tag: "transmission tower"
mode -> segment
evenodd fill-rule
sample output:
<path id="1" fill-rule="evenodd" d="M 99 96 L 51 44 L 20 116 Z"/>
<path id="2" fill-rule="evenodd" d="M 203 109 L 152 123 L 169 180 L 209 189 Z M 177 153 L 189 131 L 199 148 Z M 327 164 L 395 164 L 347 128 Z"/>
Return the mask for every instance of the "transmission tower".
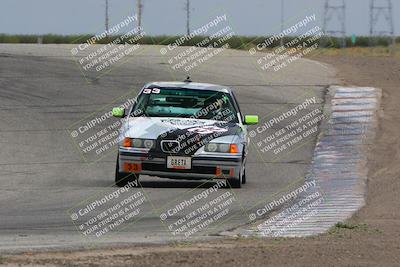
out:
<path id="1" fill-rule="evenodd" d="M 105 0 L 105 26 L 106 34 L 108 37 L 109 23 L 109 5 L 108 0 Z"/>
<path id="2" fill-rule="evenodd" d="M 141 0 L 137 0 L 137 21 L 138 33 L 141 34 L 142 22 L 142 17 L 143 5 Z"/>
<path id="3" fill-rule="evenodd" d="M 370 5 L 370 36 L 391 36 L 391 43 L 394 48 L 395 43 L 394 26 L 393 17 L 392 0 L 387 0 L 381 1 L 371 0 Z M 381 16 L 383 16 L 386 24 L 386 28 L 379 28 L 378 23 L 380 20 Z"/>
<path id="4" fill-rule="evenodd" d="M 341 37 L 340 42 L 341 46 L 344 47 L 346 46 L 346 7 L 345 0 L 337 1 L 332 2 L 332 0 L 325 0 L 324 13 L 324 17 L 323 30 L 326 35 L 330 36 L 334 36 Z M 331 25 L 334 20 L 334 16 L 339 23 L 340 29 Z"/>
<path id="5" fill-rule="evenodd" d="M 185 6 L 186 14 L 186 23 L 187 35 L 191 34 L 190 33 L 190 0 L 186 0 L 186 8 Z"/>

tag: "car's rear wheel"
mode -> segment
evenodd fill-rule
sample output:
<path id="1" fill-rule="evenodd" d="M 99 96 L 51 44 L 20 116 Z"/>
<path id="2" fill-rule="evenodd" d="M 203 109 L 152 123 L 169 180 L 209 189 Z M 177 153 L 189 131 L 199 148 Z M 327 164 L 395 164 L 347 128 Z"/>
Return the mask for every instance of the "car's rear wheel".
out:
<path id="1" fill-rule="evenodd" d="M 116 165 L 115 178 L 115 182 L 118 187 L 122 187 L 126 185 L 130 182 L 134 182 L 139 179 L 139 175 L 140 174 L 119 172 L 119 155 L 117 158 Z"/>

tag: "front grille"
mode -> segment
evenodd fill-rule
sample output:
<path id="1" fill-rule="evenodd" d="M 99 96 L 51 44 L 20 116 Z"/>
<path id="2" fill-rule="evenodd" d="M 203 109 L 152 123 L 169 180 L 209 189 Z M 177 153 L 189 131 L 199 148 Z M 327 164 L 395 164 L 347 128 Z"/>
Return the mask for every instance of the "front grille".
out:
<path id="1" fill-rule="evenodd" d="M 167 172 L 182 173 L 190 173 L 209 174 L 215 174 L 216 172 L 216 168 L 214 167 L 201 167 L 195 166 L 191 169 L 187 170 L 171 169 L 165 168 L 167 167 L 163 164 L 146 163 L 142 163 L 142 170 L 157 171 Z"/>
<path id="2" fill-rule="evenodd" d="M 174 140 L 164 140 L 162 141 L 161 142 L 161 147 L 162 151 L 166 152 L 167 153 L 178 153 L 180 149 L 180 143 L 178 141 Z"/>

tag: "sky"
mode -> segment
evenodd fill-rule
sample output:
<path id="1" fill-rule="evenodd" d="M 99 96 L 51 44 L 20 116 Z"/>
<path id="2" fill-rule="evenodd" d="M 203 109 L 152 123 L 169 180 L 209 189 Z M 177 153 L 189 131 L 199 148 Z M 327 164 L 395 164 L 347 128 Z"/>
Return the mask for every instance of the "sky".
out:
<path id="1" fill-rule="evenodd" d="M 0 0 L 0 33 L 11 34 L 85 34 L 89 33 L 96 34 L 104 31 L 105 0 Z M 267 35 L 279 33 L 281 25 L 281 0 L 191 0 L 191 23 L 192 29 L 205 24 L 217 15 L 227 14 L 229 22 L 237 35 Z M 147 35 L 177 35 L 186 33 L 186 21 L 185 0 L 142 0 L 144 5 L 143 16 L 143 28 Z M 322 26 L 325 0 L 284 0 L 284 17 L 285 27 L 289 26 L 308 15 L 315 14 L 318 25 Z M 346 35 L 369 35 L 369 6 L 370 0 L 345 0 L 347 5 L 346 14 Z M 109 6 L 110 26 L 115 25 L 128 16 L 136 13 L 136 0 L 109 0 Z M 393 0 L 393 16 L 396 35 L 400 35 L 400 0 Z M 340 29 L 338 21 L 334 18 L 329 26 L 331 30 Z M 383 15 L 377 26 L 378 29 L 385 29 Z M 334 4 L 342 0 L 329 0 Z M 379 3 L 386 0 L 375 0 Z"/>

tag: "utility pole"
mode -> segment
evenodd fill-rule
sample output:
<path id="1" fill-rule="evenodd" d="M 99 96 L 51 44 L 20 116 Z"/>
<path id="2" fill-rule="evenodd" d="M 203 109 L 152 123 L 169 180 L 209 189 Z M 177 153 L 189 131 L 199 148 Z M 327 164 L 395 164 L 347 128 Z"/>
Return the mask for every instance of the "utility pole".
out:
<path id="1" fill-rule="evenodd" d="M 106 36 L 108 36 L 109 26 L 109 5 L 108 0 L 105 0 L 105 26 Z"/>
<path id="2" fill-rule="evenodd" d="M 137 16 L 138 22 L 137 20 L 138 33 L 141 34 L 142 24 L 142 13 L 143 5 L 141 0 L 137 0 Z"/>
<path id="3" fill-rule="evenodd" d="M 281 0 L 281 34 L 284 30 L 284 0 Z M 283 36 L 280 41 L 280 45 L 283 46 L 284 44 Z"/>
<path id="4" fill-rule="evenodd" d="M 341 47 L 345 47 L 346 45 L 346 9 L 345 0 L 341 0 L 341 4 L 333 5 L 330 0 L 325 0 L 324 13 L 324 17 L 323 30 L 326 35 L 339 36 L 341 37 Z M 333 18 L 333 16 L 336 16 L 336 18 L 339 22 L 340 26 L 340 29 L 334 28 L 329 28 L 331 27 L 330 22 L 332 22 Z"/>
<path id="5" fill-rule="evenodd" d="M 371 0 L 370 5 L 370 33 L 371 41 L 374 36 L 389 36 L 391 39 L 391 53 L 394 53 L 395 45 L 394 25 L 393 18 L 393 10 L 392 1 L 390 0 L 381 1 L 378 5 L 376 0 Z M 386 29 L 378 29 L 377 25 L 382 14 L 384 18 L 386 23 Z"/>
<path id="6" fill-rule="evenodd" d="M 186 23 L 187 35 L 191 34 L 190 33 L 190 0 L 186 0 L 186 8 L 185 6 L 186 14 Z"/>

